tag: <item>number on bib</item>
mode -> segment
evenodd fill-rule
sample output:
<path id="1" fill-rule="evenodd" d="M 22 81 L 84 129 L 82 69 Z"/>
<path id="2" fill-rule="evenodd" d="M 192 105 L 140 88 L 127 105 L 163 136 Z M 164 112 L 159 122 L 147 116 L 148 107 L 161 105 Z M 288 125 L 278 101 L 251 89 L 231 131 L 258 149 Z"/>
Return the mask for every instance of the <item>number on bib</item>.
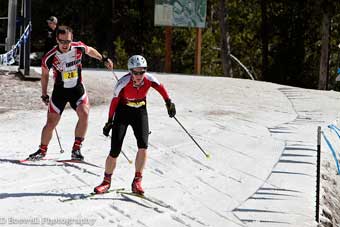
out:
<path id="1" fill-rule="evenodd" d="M 63 77 L 64 81 L 77 78 L 78 77 L 78 73 L 75 69 L 74 71 L 64 72 L 63 73 Z"/>

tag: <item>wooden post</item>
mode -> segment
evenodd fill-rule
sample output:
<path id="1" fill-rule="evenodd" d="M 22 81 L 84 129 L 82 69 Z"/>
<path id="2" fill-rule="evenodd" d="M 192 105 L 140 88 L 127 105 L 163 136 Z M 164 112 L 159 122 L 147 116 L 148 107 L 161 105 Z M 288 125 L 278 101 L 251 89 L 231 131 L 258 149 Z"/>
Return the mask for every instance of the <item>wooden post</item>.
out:
<path id="1" fill-rule="evenodd" d="M 170 26 L 166 26 L 165 29 L 165 62 L 164 71 L 168 73 L 172 72 L 171 71 L 171 55 L 172 37 L 172 27 Z"/>
<path id="2" fill-rule="evenodd" d="M 202 29 L 200 28 L 196 28 L 196 37 L 195 54 L 195 66 L 194 73 L 198 75 L 202 74 L 201 73 L 201 55 L 202 37 Z"/>

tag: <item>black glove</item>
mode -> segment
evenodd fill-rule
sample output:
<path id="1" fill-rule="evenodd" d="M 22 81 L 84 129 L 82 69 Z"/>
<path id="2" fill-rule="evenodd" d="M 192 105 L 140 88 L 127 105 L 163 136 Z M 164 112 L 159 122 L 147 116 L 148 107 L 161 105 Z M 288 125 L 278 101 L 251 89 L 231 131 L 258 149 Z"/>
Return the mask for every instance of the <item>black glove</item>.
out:
<path id="1" fill-rule="evenodd" d="M 49 101 L 49 96 L 47 95 L 42 95 L 41 98 L 43 102 L 47 105 L 48 105 Z"/>
<path id="2" fill-rule="evenodd" d="M 108 58 L 109 59 L 107 55 L 108 54 L 101 54 L 102 59 L 101 60 L 103 63 L 108 62 Z"/>
<path id="3" fill-rule="evenodd" d="M 108 121 L 103 128 L 103 133 L 106 137 L 109 136 L 110 130 L 112 129 L 113 123 L 112 121 Z"/>
<path id="4" fill-rule="evenodd" d="M 171 99 L 169 99 L 164 102 L 166 102 L 166 106 L 168 113 L 169 117 L 171 118 L 175 116 L 176 115 L 176 111 L 175 104 L 171 102 Z"/>

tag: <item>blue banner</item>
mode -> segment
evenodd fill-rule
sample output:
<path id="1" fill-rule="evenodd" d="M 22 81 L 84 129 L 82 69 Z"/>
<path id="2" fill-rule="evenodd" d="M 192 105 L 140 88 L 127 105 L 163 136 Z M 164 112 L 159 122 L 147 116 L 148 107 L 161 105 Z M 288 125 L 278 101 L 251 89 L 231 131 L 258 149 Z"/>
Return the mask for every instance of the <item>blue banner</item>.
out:
<path id="1" fill-rule="evenodd" d="M 20 48 L 21 46 L 25 45 L 30 34 L 31 30 L 31 24 L 29 24 L 26 28 L 24 32 L 18 41 L 11 50 L 4 54 L 1 54 L 0 57 L 0 65 L 10 65 L 14 63 L 15 63 L 15 59 L 18 54 L 19 54 Z"/>

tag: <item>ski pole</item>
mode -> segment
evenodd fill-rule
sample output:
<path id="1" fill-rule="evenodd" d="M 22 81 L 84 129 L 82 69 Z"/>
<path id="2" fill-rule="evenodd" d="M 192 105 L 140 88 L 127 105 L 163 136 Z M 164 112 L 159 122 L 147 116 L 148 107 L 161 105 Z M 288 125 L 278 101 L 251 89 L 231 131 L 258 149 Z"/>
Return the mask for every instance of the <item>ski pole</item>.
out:
<path id="1" fill-rule="evenodd" d="M 111 71 L 112 71 L 115 81 L 118 82 L 118 78 L 116 74 L 113 69 L 114 69 L 114 66 L 117 60 L 114 56 L 112 60 L 113 67 Z M 103 54 L 102 57 L 104 57 L 104 55 L 107 59 L 107 54 Z"/>
<path id="2" fill-rule="evenodd" d="M 118 77 L 114 71 L 112 70 L 113 75 L 116 82 L 118 82 Z"/>
<path id="3" fill-rule="evenodd" d="M 130 164 L 132 164 L 132 162 L 127 156 L 122 149 L 121 152 L 126 159 L 129 163 Z"/>
<path id="4" fill-rule="evenodd" d="M 130 164 L 134 163 L 128 158 L 128 157 L 122 149 L 121 152 L 125 158 L 129 163 Z M 110 136 L 109 136 L 110 138 L 112 137 Z"/>
<path id="5" fill-rule="evenodd" d="M 184 127 L 175 116 L 173 117 L 182 128 L 193 141 L 204 154 L 207 158 L 210 158 L 210 154 L 206 153 L 196 141 L 191 135 Z"/>
<path id="6" fill-rule="evenodd" d="M 60 148 L 60 153 L 64 153 L 64 150 L 62 148 L 59 136 L 56 128 L 55 127 L 55 131 L 57 138 Z"/>

